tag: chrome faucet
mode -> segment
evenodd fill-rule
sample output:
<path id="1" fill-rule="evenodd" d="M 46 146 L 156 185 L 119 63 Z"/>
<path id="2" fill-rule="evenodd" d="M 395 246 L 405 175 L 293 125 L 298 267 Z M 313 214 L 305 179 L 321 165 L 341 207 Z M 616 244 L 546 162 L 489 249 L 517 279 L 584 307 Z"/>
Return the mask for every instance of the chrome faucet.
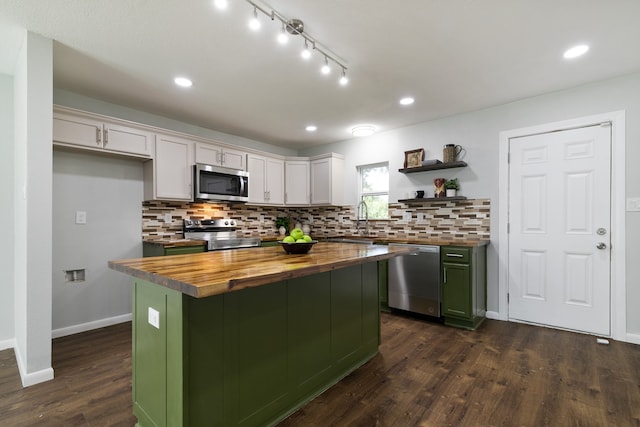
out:
<path id="1" fill-rule="evenodd" d="M 361 200 L 358 204 L 356 208 L 356 214 L 357 218 L 356 225 L 356 230 L 358 234 L 360 233 L 361 223 L 363 220 L 361 213 L 363 210 L 364 212 L 365 231 L 365 235 L 369 235 L 368 209 L 368 207 L 365 201 Z"/>

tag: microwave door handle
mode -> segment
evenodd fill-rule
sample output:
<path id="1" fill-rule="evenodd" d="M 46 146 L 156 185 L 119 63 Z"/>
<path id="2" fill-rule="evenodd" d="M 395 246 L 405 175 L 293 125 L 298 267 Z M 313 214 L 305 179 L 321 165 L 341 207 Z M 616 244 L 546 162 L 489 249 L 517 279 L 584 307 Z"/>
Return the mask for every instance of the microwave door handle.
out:
<path id="1" fill-rule="evenodd" d="M 240 195 L 243 195 L 245 191 L 245 181 L 242 176 L 241 178 L 240 176 Z"/>

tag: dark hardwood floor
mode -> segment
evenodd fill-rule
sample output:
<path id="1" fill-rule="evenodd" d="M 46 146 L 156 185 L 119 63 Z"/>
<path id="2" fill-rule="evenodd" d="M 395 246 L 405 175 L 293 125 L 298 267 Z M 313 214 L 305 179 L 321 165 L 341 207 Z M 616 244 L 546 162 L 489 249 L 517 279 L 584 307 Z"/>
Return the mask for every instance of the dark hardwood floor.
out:
<path id="1" fill-rule="evenodd" d="M 280 427 L 321 426 L 640 426 L 640 346 L 613 341 L 608 345 L 597 344 L 595 337 L 520 324 L 487 320 L 478 331 L 464 331 L 404 316 L 383 314 L 382 319 L 383 343 L 376 357 L 281 423 Z M 0 352 L 0 426 L 131 426 L 135 424 L 131 401 L 131 324 L 124 324 L 53 340 L 55 380 L 22 389 L 12 349 Z"/>

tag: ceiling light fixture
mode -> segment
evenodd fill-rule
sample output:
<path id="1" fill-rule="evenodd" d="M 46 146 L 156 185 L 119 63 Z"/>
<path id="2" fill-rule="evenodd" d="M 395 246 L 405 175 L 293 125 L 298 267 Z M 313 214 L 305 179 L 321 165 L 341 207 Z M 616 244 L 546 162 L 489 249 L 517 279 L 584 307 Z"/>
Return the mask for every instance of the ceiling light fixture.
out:
<path id="1" fill-rule="evenodd" d="M 221 10 L 223 10 L 227 8 L 228 4 L 227 0 L 214 0 L 214 3 L 215 7 Z"/>
<path id="2" fill-rule="evenodd" d="M 377 130 L 375 126 L 371 125 L 356 125 L 358 126 L 354 126 L 351 130 L 352 135 L 357 137 L 368 136 L 374 134 Z"/>
<path id="3" fill-rule="evenodd" d="M 324 64 L 321 69 L 321 72 L 326 75 L 330 73 L 331 69 L 329 66 L 327 57 L 325 55 L 325 59 Z"/>
<path id="4" fill-rule="evenodd" d="M 311 132 L 315 132 L 317 129 L 318 128 L 314 125 L 309 125 L 305 127 L 306 131 Z"/>
<path id="5" fill-rule="evenodd" d="M 250 27 L 254 30 L 260 29 L 260 22 L 257 15 L 259 11 L 273 21 L 279 21 L 283 24 L 283 28 L 291 35 L 298 35 L 304 39 L 304 49 L 301 54 L 303 58 L 307 59 L 311 57 L 311 52 L 308 45 L 311 44 L 312 50 L 317 51 L 324 56 L 324 60 L 323 73 L 327 74 L 330 72 L 329 61 L 333 62 L 343 69 L 343 76 L 339 81 L 343 86 L 347 82 L 345 74 L 347 69 L 345 62 L 310 35 L 304 31 L 304 24 L 302 20 L 298 19 L 288 19 L 276 10 L 264 5 L 259 4 L 253 0 L 244 0 L 253 7 L 253 16 L 250 22 Z M 278 35 L 278 40 L 283 43 L 282 35 Z M 216 4 L 220 0 L 215 0 Z"/>
<path id="6" fill-rule="evenodd" d="M 288 37 L 287 32 L 285 28 L 285 24 L 283 22 L 282 27 L 282 29 L 277 38 L 278 42 L 281 44 L 286 44 L 288 41 Z"/>
<path id="7" fill-rule="evenodd" d="M 174 83 L 179 86 L 184 87 L 191 87 L 193 84 L 193 82 L 189 79 L 185 77 L 178 77 L 174 78 Z"/>
<path id="8" fill-rule="evenodd" d="M 345 85 L 347 85 L 349 80 L 348 79 L 346 76 L 346 71 L 344 68 L 342 71 L 342 74 L 339 80 L 339 83 L 344 86 Z"/>
<path id="9" fill-rule="evenodd" d="M 257 7 L 254 7 L 253 15 L 249 22 L 249 26 L 252 30 L 256 31 L 260 29 L 261 25 L 260 21 L 258 19 L 257 11 Z"/>
<path id="10" fill-rule="evenodd" d="M 589 50 L 589 46 L 587 45 L 578 45 L 569 49 L 564 52 L 563 57 L 566 59 L 570 59 L 578 57 L 583 55 Z"/>
<path id="11" fill-rule="evenodd" d="M 407 97 L 403 98 L 398 102 L 402 105 L 410 105 L 414 103 L 414 98 L 410 97 Z"/>
<path id="12" fill-rule="evenodd" d="M 311 57 L 311 53 L 308 46 L 308 42 L 305 38 L 304 46 L 303 51 L 302 49 L 301 55 L 303 59 L 308 59 Z"/>

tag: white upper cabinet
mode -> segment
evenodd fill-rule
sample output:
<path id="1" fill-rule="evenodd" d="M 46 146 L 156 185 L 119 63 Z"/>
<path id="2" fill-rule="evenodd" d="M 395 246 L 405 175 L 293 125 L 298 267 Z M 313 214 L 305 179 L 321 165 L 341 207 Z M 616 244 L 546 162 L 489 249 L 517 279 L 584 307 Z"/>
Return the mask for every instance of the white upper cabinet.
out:
<path id="1" fill-rule="evenodd" d="M 144 200 L 168 200 L 189 201 L 193 200 L 193 188 L 192 190 L 194 155 L 194 142 L 187 139 L 167 135 L 157 134 L 156 139 L 154 160 L 144 163 Z"/>
<path id="2" fill-rule="evenodd" d="M 344 202 L 344 191 L 343 187 L 344 173 L 344 156 L 333 153 L 327 155 L 314 157 L 310 162 L 311 170 L 311 205 L 336 205 L 341 206 Z"/>
<path id="3" fill-rule="evenodd" d="M 54 109 L 53 118 L 53 141 L 55 145 L 64 146 L 71 146 L 103 152 L 119 153 L 139 157 L 151 157 L 153 150 L 153 140 L 154 134 L 144 129 L 105 118 L 73 110 L 59 109 Z"/>
<path id="4" fill-rule="evenodd" d="M 245 164 L 246 153 L 242 151 L 207 143 L 198 142 L 196 144 L 195 163 L 224 167 L 240 170 L 246 170 L 246 162 Z"/>
<path id="5" fill-rule="evenodd" d="M 249 203 L 258 204 L 280 205 L 284 204 L 284 161 L 280 159 L 271 157 L 254 154 L 247 154 L 247 170 L 249 173 Z"/>
<path id="6" fill-rule="evenodd" d="M 299 159 L 301 160 L 287 160 L 285 163 L 285 204 L 293 206 L 310 205 L 310 164 L 309 160 Z"/>

